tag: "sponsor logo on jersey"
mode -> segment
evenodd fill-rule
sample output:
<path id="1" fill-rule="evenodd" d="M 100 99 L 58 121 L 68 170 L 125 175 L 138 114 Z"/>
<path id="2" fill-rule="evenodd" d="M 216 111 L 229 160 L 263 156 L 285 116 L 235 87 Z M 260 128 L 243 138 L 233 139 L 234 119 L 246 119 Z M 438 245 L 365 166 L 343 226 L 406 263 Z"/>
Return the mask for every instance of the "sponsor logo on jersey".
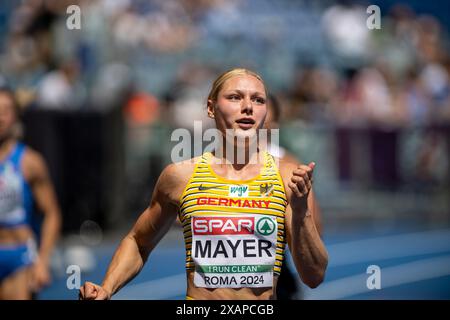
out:
<path id="1" fill-rule="evenodd" d="M 249 190 L 249 186 L 247 185 L 230 185 L 229 188 L 229 197 L 248 197 Z"/>
<path id="2" fill-rule="evenodd" d="M 255 221 L 254 217 L 247 217 L 243 218 L 239 217 L 193 217 L 193 231 L 194 235 L 233 235 L 254 234 Z"/>

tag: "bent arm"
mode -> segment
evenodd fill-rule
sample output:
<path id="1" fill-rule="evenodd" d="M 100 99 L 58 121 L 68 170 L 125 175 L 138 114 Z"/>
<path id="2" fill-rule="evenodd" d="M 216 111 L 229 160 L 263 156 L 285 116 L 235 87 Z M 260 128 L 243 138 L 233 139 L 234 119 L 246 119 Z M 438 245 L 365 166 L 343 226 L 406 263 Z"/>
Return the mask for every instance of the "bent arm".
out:
<path id="1" fill-rule="evenodd" d="M 309 200 L 313 206 L 313 210 L 311 210 L 316 227 L 319 233 L 319 235 L 322 235 L 322 216 L 320 207 L 314 194 L 313 194 Z M 291 164 L 296 164 L 294 165 L 299 166 L 301 163 L 294 155 L 288 152 L 286 152 L 283 158 L 284 161 Z"/>
<path id="2" fill-rule="evenodd" d="M 46 265 L 48 265 L 52 251 L 60 234 L 61 224 L 61 215 L 52 183 L 49 176 L 46 164 L 42 157 L 36 153 L 29 152 L 25 161 L 31 173 L 30 184 L 34 199 L 35 199 L 37 206 L 43 214 L 43 218 L 40 243 L 38 257 L 40 261 Z"/>
<path id="3" fill-rule="evenodd" d="M 147 260 L 151 252 L 164 235 L 166 234 L 175 219 L 177 211 L 177 206 L 170 201 L 170 183 L 168 183 L 167 175 L 163 172 L 158 180 L 155 188 L 150 206 L 143 212 L 131 230 L 121 242 L 113 257 L 101 286 L 112 296 L 139 273 Z"/>

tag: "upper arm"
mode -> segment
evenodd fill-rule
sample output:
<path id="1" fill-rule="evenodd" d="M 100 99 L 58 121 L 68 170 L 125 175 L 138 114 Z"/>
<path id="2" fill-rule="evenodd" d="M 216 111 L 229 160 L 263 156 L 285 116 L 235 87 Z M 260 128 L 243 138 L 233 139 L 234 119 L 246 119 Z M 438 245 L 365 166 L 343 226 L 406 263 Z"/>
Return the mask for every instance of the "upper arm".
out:
<path id="1" fill-rule="evenodd" d="M 23 169 L 25 178 L 29 185 L 33 194 L 33 197 L 38 207 L 43 214 L 58 213 L 59 210 L 55 193 L 48 171 L 46 163 L 42 156 L 34 150 L 27 148 L 24 154 L 23 161 Z"/>
<path id="2" fill-rule="evenodd" d="M 170 228 L 176 218 L 178 211 L 178 206 L 177 199 L 179 195 L 180 180 L 184 178 L 179 175 L 178 168 L 173 163 L 163 170 L 155 186 L 152 196 L 150 204 L 146 210 L 141 214 L 130 233 L 136 240 L 139 247 L 149 252 L 153 249 Z"/>

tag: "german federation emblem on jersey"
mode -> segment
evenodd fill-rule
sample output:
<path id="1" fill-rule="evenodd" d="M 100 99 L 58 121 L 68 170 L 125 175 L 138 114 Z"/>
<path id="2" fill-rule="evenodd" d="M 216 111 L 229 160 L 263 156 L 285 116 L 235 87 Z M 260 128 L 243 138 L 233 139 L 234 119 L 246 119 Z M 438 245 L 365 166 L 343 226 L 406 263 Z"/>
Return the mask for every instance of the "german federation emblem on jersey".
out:
<path id="1" fill-rule="evenodd" d="M 264 184 L 260 184 L 260 195 L 264 197 L 268 197 L 273 195 L 274 189 L 274 187 L 272 183 L 262 183 Z"/>

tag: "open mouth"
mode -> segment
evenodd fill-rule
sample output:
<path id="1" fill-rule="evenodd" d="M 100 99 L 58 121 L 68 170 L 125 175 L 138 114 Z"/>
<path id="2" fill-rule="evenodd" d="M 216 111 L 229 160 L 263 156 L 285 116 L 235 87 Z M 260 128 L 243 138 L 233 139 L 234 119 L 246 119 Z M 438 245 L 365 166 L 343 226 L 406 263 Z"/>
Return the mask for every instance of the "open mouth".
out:
<path id="1" fill-rule="evenodd" d="M 256 121 L 250 118 L 244 118 L 236 120 L 236 121 L 241 129 L 248 129 L 252 128 Z"/>

